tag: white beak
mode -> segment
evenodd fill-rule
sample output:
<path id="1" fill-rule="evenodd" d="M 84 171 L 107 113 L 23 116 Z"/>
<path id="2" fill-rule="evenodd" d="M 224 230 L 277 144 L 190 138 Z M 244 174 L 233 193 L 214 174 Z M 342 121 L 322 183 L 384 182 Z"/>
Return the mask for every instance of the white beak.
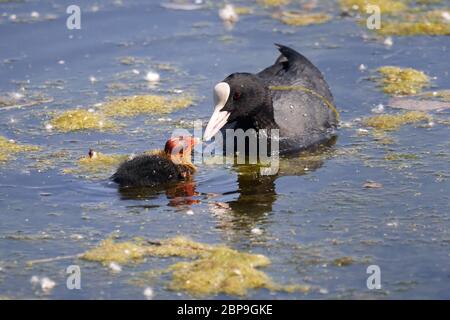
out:
<path id="1" fill-rule="evenodd" d="M 230 115 L 230 113 L 226 111 L 221 111 L 224 107 L 229 97 L 230 93 L 230 85 L 224 82 L 221 82 L 216 85 L 214 89 L 214 98 L 216 106 L 214 111 L 209 121 L 204 133 L 203 137 L 205 141 L 209 141 L 227 122 Z"/>

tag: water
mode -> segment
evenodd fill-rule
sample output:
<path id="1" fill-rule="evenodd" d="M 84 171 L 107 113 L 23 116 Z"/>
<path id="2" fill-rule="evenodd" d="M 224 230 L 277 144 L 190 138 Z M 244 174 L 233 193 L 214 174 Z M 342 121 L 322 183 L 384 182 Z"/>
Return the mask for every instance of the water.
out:
<path id="1" fill-rule="evenodd" d="M 0 296 L 12 298 L 143 298 L 143 288 L 129 281 L 141 271 L 164 268 L 178 259 L 150 258 L 143 264 L 124 266 L 121 273 L 114 274 L 100 264 L 71 259 L 27 266 L 29 260 L 79 254 L 116 231 L 123 240 L 138 236 L 160 240 L 176 235 L 185 235 L 203 243 L 221 243 L 237 249 L 266 255 L 273 263 L 263 270 L 279 283 L 305 283 L 313 286 L 310 294 L 271 292 L 264 289 L 251 291 L 248 297 L 265 299 L 366 298 L 450 298 L 450 194 L 449 126 L 436 121 L 450 116 L 445 111 L 434 114 L 434 127 L 411 125 L 389 134 L 394 144 L 384 145 L 371 136 L 358 134 L 358 124 L 339 130 L 339 138 L 333 150 L 315 157 L 282 160 L 278 176 L 259 177 L 237 167 L 201 164 L 194 180 L 195 194 L 174 197 L 172 191 L 153 193 L 140 200 L 121 193 L 106 179 L 94 179 L 62 173 L 91 148 L 107 153 L 137 153 L 161 147 L 179 121 L 207 120 L 212 111 L 212 86 L 230 73 L 238 71 L 256 72 L 271 64 L 277 55 L 273 42 L 290 45 L 311 59 L 325 74 L 344 122 L 370 115 L 373 107 L 389 100 L 368 78 L 371 72 L 358 70 L 363 63 L 371 70 L 383 65 L 414 67 L 434 77 L 433 86 L 440 89 L 450 88 L 448 49 L 450 45 L 449 37 L 395 37 L 393 47 L 387 47 L 379 40 L 363 37 L 367 33 L 350 19 L 337 18 L 338 10 L 334 1 L 322 4 L 337 17 L 327 24 L 298 28 L 282 25 L 259 9 L 253 14 L 242 17 L 233 30 L 227 30 L 217 16 L 217 7 L 202 10 L 186 11 L 164 9 L 155 1 L 135 0 L 120 4 L 107 1 L 78 1 L 82 9 L 82 29 L 70 31 L 65 26 L 67 1 L 36 1 L 0 4 L 0 30 L 0 91 L 4 94 L 25 87 L 27 93 L 39 93 L 53 98 L 52 102 L 26 107 L 1 110 L 0 134 L 8 138 L 43 147 L 36 157 L 52 161 L 44 163 L 24 154 L 0 166 Z M 168 92 L 175 89 L 195 94 L 196 105 L 167 115 L 149 115 L 119 120 L 127 126 L 117 133 L 95 132 L 49 133 L 44 126 L 54 112 L 80 106 L 87 107 L 103 101 L 107 96 Z M 187 294 L 166 290 L 168 276 L 149 283 L 158 299 L 191 298 Z M 67 290 L 65 268 L 71 264 L 80 265 L 82 272 L 82 290 Z M 382 290 L 368 290 L 366 268 L 373 264 L 381 266 Z M 57 284 L 51 292 L 45 293 L 29 284 L 32 275 L 51 277 Z M 157 70 L 163 79 L 157 87 L 149 87 L 143 77 L 148 70 Z M 14 23 L 8 19 L 11 13 L 28 19 L 32 10 L 40 13 L 39 21 Z M 414 154 L 414 159 L 384 160 L 389 153 Z M 118 60 L 128 56 L 142 59 L 142 64 L 124 65 Z M 370 179 L 384 185 L 382 189 L 365 189 L 363 185 Z M 333 260 L 350 256 L 354 262 L 347 266 L 337 266 Z M 110 89 L 112 83 L 129 84 L 128 88 Z M 250 232 L 254 227 L 264 231 L 261 235 Z M 54 14 L 56 19 L 46 20 L 45 14 Z M 224 294 L 209 298 L 233 298 Z M 90 76 L 98 80 L 91 84 Z"/>

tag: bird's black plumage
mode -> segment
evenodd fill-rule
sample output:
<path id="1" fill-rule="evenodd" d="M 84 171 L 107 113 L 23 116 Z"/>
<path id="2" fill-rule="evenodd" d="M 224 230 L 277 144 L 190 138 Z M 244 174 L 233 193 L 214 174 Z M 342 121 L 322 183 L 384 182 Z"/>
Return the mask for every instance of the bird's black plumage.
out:
<path id="1" fill-rule="evenodd" d="M 261 129 L 279 129 L 280 142 L 279 147 L 281 154 L 299 151 L 312 148 L 328 141 L 335 136 L 334 130 L 338 122 L 338 115 L 335 108 L 332 94 L 321 72 L 305 57 L 296 51 L 286 46 L 277 45 L 281 54 L 273 65 L 256 74 L 246 73 L 233 73 L 222 82 L 229 84 L 230 89 L 229 98 L 221 110 L 229 113 L 228 121 L 222 129 L 253 129 L 257 131 Z"/>
<path id="2" fill-rule="evenodd" d="M 151 155 L 147 154 L 143 154 L 125 162 L 120 165 L 116 172 L 111 178 L 115 182 L 122 186 L 142 187 L 146 186 L 153 187 L 161 185 L 170 182 L 182 180 L 193 173 L 194 171 L 192 166 L 181 164 L 176 164 L 167 157 L 161 154 L 155 154 Z"/>

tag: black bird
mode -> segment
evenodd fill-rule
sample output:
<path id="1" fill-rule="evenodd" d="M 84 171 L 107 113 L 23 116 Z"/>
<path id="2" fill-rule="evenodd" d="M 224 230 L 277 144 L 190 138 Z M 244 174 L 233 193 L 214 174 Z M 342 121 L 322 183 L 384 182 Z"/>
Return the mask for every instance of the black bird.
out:
<path id="1" fill-rule="evenodd" d="M 279 129 L 279 153 L 283 154 L 301 151 L 314 148 L 334 139 L 338 120 L 338 113 L 334 105 L 332 94 L 321 72 L 305 57 L 291 48 L 277 44 L 278 50 L 282 53 L 273 65 L 256 74 L 246 73 L 233 73 L 215 86 L 214 95 L 216 106 L 204 133 L 204 140 L 208 141 L 220 131 L 226 140 L 224 129 L 254 129 L 257 134 L 264 128 L 269 132 L 273 129 Z"/>
<path id="2" fill-rule="evenodd" d="M 166 143 L 164 150 L 157 150 L 150 153 L 140 155 L 121 164 L 111 179 L 122 187 L 153 187 L 160 186 L 169 182 L 177 181 L 188 180 L 196 170 L 195 166 L 191 163 L 191 154 L 192 148 L 199 140 L 195 138 L 182 136 L 169 139 Z"/>

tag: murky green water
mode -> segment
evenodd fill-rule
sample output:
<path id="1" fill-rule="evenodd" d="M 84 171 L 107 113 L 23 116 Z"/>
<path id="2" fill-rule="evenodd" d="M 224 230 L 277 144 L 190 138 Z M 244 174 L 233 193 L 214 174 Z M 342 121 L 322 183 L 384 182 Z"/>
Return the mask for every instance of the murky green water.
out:
<path id="1" fill-rule="evenodd" d="M 82 29 L 69 31 L 65 26 L 67 1 L 31 1 L 0 4 L 0 94 L 9 98 L 13 92 L 24 94 L 23 102 L 0 108 L 0 135 L 24 143 L 40 146 L 42 151 L 14 155 L 14 159 L 0 163 L 0 296 L 12 298 L 85 298 L 89 299 L 144 298 L 143 288 L 130 281 L 142 271 L 165 268 L 179 258 L 150 258 L 142 264 L 123 266 L 121 273 L 114 273 L 102 265 L 77 259 L 66 259 L 28 266 L 26 261 L 82 253 L 113 233 L 126 240 L 138 236 L 155 240 L 184 234 L 199 242 L 224 244 L 243 251 L 265 254 L 273 263 L 263 270 L 279 283 L 306 283 L 312 288 L 308 294 L 271 292 L 265 289 L 251 291 L 248 297 L 265 299 L 360 298 L 450 298 L 450 142 L 449 111 L 432 112 L 433 123 L 407 125 L 380 138 L 357 120 L 372 115 L 372 108 L 380 103 L 386 105 L 389 98 L 369 78 L 378 66 L 395 65 L 423 70 L 432 77 L 432 90 L 450 88 L 450 37 L 393 37 L 394 46 L 388 46 L 349 18 L 340 18 L 338 6 L 332 1 L 321 1 L 320 6 L 335 18 L 326 24 L 303 27 L 288 27 L 270 17 L 271 9 L 263 9 L 250 0 L 238 3 L 255 9 L 253 14 L 243 15 L 232 30 L 226 29 L 216 14 L 220 4 L 193 11 L 165 9 L 156 1 L 135 0 L 122 3 L 111 1 L 78 1 L 82 10 Z M 77 160 L 91 148 L 107 154 L 131 154 L 162 147 L 174 127 L 190 128 L 192 120 L 207 120 L 212 110 L 212 86 L 234 71 L 256 72 L 271 64 L 277 56 L 273 42 L 291 45 L 312 60 L 323 72 L 331 88 L 343 122 L 336 145 L 326 152 L 307 157 L 281 160 L 279 175 L 262 177 L 242 168 L 213 164 L 200 164 L 193 185 L 140 195 L 121 194 L 106 178 L 111 172 L 92 174 L 65 174 L 64 169 L 76 167 Z M 190 93 L 196 98 L 193 106 L 167 114 L 117 119 L 123 126 L 116 132 L 85 131 L 66 133 L 45 129 L 54 112 L 80 107 L 87 109 L 111 96 L 142 94 L 174 94 Z M 148 281 L 158 299 L 191 298 L 186 293 L 167 290 L 168 275 Z M 65 267 L 74 264 L 80 266 L 82 273 L 81 290 L 67 290 Z M 370 264 L 381 267 L 382 290 L 368 290 L 366 269 Z M 29 282 L 33 275 L 51 278 L 57 285 L 47 294 Z M 150 87 L 144 77 L 151 69 L 161 74 L 161 82 Z M 382 184 L 382 188 L 363 188 L 369 180 Z M 350 256 L 352 264 L 340 266 L 336 260 Z M 40 12 L 38 18 L 29 17 L 32 11 Z M 360 64 L 368 66 L 366 71 L 359 71 Z M 221 295 L 210 298 L 234 298 Z"/>

